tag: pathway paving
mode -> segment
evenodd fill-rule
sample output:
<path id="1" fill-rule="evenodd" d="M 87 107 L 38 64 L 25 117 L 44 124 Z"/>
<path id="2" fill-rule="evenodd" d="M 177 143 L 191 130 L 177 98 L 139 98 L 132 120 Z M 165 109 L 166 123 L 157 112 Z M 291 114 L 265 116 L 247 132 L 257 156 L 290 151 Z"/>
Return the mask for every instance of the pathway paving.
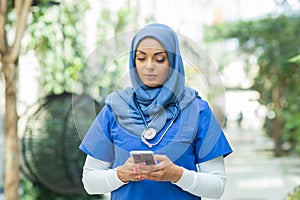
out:
<path id="1" fill-rule="evenodd" d="M 226 170 L 228 178 L 227 185 L 223 196 L 220 200 L 285 200 L 288 194 L 292 191 L 294 187 L 300 184 L 300 159 L 296 157 L 287 157 L 277 158 L 273 157 L 272 153 L 269 149 L 273 147 L 273 143 L 268 139 L 264 138 L 262 130 L 245 130 L 237 128 L 232 128 L 225 131 L 231 143 L 234 150 L 234 153 L 225 159 L 226 166 Z"/>

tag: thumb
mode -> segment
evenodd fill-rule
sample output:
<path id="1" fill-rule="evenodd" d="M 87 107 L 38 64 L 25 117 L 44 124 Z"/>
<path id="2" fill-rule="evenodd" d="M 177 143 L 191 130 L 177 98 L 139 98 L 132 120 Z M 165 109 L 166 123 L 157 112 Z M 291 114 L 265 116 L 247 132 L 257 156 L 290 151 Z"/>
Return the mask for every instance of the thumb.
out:
<path id="1" fill-rule="evenodd" d="M 156 154 L 155 153 L 154 158 L 157 160 L 162 161 L 168 159 L 168 157 L 164 155 Z"/>

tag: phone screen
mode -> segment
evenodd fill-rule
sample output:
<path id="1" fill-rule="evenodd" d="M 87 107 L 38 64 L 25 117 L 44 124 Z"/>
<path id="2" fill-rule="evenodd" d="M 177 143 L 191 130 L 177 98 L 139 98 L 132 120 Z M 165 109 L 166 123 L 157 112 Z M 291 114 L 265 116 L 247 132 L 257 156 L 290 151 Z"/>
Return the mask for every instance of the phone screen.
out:
<path id="1" fill-rule="evenodd" d="M 154 153 L 151 151 L 132 151 L 130 152 L 132 159 L 133 159 L 135 163 L 141 163 L 143 162 L 147 164 L 145 165 L 155 165 L 156 163 L 155 159 L 154 158 Z"/>

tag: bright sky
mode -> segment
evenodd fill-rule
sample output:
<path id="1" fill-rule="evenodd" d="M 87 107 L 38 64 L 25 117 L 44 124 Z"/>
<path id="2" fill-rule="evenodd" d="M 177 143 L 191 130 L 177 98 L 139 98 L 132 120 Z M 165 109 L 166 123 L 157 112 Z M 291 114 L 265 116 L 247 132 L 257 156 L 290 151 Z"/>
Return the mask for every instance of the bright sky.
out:
<path id="1" fill-rule="evenodd" d="M 187 36 L 191 37 L 197 41 L 201 40 L 201 26 L 204 24 L 211 24 L 215 19 L 216 15 L 221 15 L 222 20 L 228 21 L 239 19 L 246 19 L 257 18 L 277 10 L 274 0 L 226 0 L 227 1 L 219 0 L 210 1 L 208 0 L 188 0 L 184 1 L 180 0 L 152 0 L 148 1 L 140 1 L 141 15 L 147 16 L 152 14 L 160 22 L 168 24 L 171 27 Z"/>

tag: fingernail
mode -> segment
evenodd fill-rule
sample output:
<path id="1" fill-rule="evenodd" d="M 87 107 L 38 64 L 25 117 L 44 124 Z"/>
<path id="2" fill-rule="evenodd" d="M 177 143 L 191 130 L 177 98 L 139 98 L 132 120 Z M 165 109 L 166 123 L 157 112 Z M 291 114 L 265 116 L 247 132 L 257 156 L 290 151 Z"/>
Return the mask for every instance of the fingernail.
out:
<path id="1" fill-rule="evenodd" d="M 142 176 L 141 175 L 137 178 L 140 180 L 142 180 Z"/>

